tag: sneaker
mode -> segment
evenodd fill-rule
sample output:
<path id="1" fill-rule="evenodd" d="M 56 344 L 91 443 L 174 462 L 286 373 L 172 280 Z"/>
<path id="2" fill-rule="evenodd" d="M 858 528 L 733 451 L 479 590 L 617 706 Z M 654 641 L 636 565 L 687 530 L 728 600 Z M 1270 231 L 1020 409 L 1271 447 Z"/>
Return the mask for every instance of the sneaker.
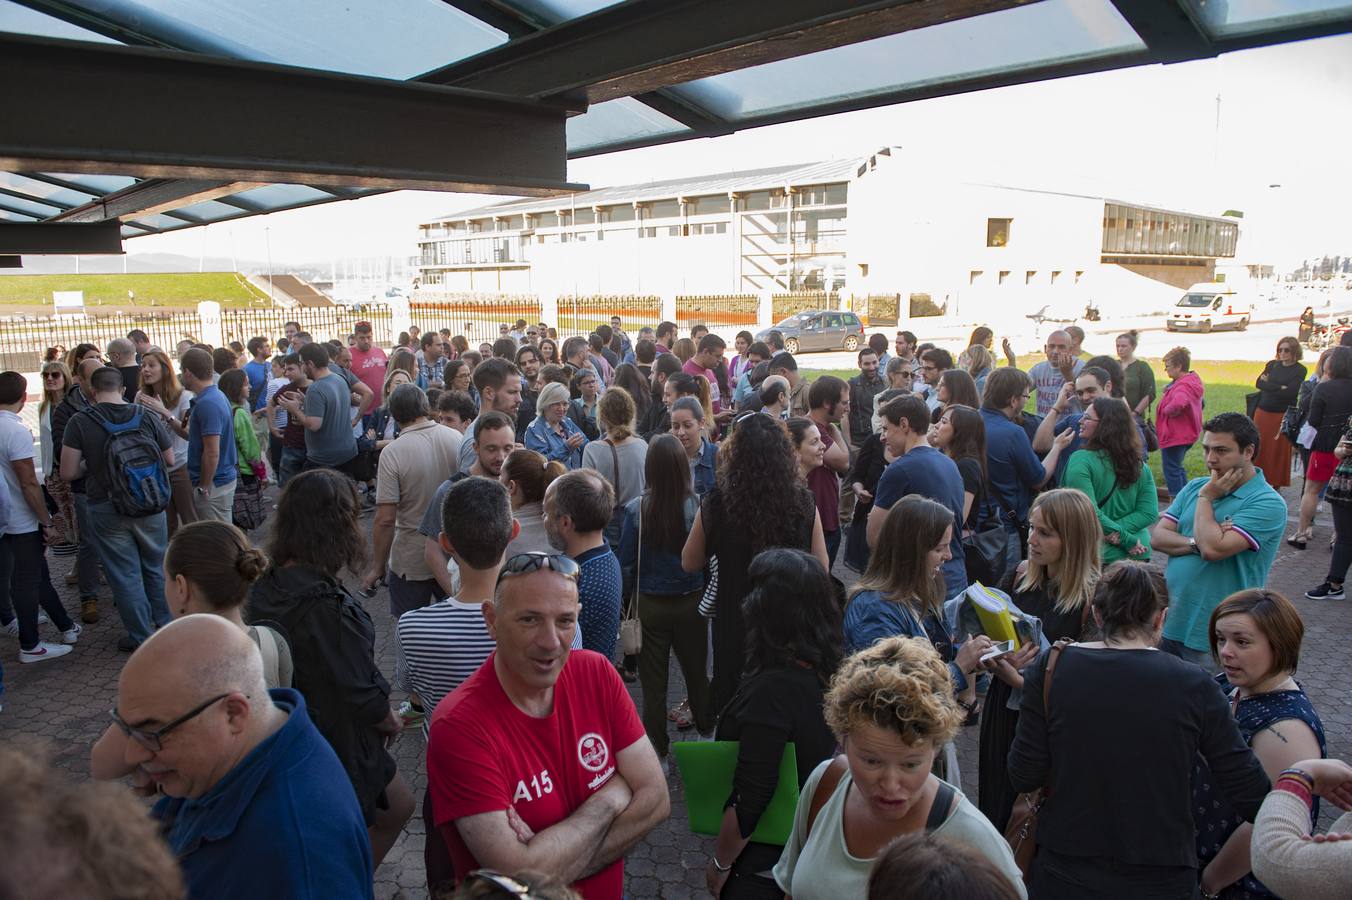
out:
<path id="1" fill-rule="evenodd" d="M 0 626 L 0 632 L 6 635 L 17 639 L 19 636 L 19 625 L 16 618 Z"/>
<path id="2" fill-rule="evenodd" d="M 46 624 L 50 622 L 50 620 L 46 613 L 40 610 L 39 610 L 36 621 L 38 625 Z"/>
<path id="3" fill-rule="evenodd" d="M 57 644 L 41 642 L 32 650 L 20 650 L 19 661 L 24 664 L 45 661 L 63 656 L 71 652 L 73 648 L 67 644 Z"/>
<path id="4" fill-rule="evenodd" d="M 98 622 L 100 618 L 96 599 L 85 599 L 81 601 L 81 621 L 87 624 L 93 624 Z"/>
<path id="5" fill-rule="evenodd" d="M 1345 599 L 1345 592 L 1343 586 L 1334 587 L 1327 581 L 1317 587 L 1305 592 L 1305 598 L 1313 600 L 1331 599 L 1338 600 Z"/>
<path id="6" fill-rule="evenodd" d="M 73 623 L 71 628 L 62 633 L 62 643 L 68 645 L 72 645 L 77 642 L 82 632 L 81 624 Z"/>
<path id="7" fill-rule="evenodd" d="M 404 700 L 400 705 L 397 711 L 398 715 L 406 726 L 409 726 L 420 723 L 426 718 L 426 713 L 423 709 L 416 707 L 408 700 Z"/>

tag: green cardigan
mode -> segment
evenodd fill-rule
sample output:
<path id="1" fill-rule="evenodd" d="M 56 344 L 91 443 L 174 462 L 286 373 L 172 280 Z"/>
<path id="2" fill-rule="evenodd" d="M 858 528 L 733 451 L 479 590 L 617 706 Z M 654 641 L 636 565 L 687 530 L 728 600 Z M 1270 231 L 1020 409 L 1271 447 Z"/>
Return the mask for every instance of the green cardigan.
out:
<path id="1" fill-rule="evenodd" d="M 1105 451 L 1084 449 L 1072 453 L 1060 486 L 1080 490 L 1094 502 L 1100 523 L 1105 535 L 1116 533 L 1119 537 L 1119 544 L 1112 544 L 1105 539 L 1102 546 L 1102 565 L 1124 559 L 1145 560 L 1150 558 L 1150 529 L 1158 518 L 1158 497 L 1153 475 L 1148 465 L 1142 463 L 1140 475 L 1132 486 L 1116 485 L 1115 471 Z M 1130 556 L 1127 551 L 1137 544 L 1144 545 L 1146 552 L 1137 556 Z"/>
<path id="2" fill-rule="evenodd" d="M 239 473 L 252 475 L 252 464 L 258 461 L 261 457 L 260 445 L 254 429 L 249 411 L 244 406 L 234 405 L 233 427 L 237 450 L 237 461 Z"/>

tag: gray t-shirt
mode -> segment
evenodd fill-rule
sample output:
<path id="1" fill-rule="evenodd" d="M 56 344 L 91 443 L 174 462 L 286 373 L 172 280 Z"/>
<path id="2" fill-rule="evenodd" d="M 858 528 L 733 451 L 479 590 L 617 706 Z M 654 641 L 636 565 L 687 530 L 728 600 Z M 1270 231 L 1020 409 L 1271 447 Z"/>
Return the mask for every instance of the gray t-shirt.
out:
<path id="1" fill-rule="evenodd" d="M 321 417 L 324 422 L 318 431 L 305 430 L 307 460 L 322 466 L 338 466 L 348 462 L 356 455 L 357 450 L 351 423 L 351 392 L 342 376 L 331 373 L 313 382 L 304 396 L 303 409 L 305 415 Z"/>
<path id="2" fill-rule="evenodd" d="M 587 444 L 583 451 L 582 464 L 583 468 L 591 468 L 610 481 L 615 490 L 617 506 L 622 506 L 643 493 L 645 482 L 645 467 L 647 444 L 640 439 L 634 438 L 617 445 L 612 456 L 611 446 L 602 441 L 594 441 Z M 618 479 L 614 470 L 616 461 L 619 465 Z"/>

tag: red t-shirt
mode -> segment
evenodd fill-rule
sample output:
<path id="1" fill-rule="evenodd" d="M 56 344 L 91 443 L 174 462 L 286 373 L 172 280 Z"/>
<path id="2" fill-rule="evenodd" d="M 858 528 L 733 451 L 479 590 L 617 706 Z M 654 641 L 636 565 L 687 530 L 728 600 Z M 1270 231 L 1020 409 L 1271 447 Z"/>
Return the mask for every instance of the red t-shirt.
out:
<path id="1" fill-rule="evenodd" d="M 614 667 L 600 653 L 573 650 L 555 685 L 553 713 L 534 719 L 516 707 L 504 693 L 494 668 L 495 651 L 472 676 L 438 704 L 432 717 L 427 748 L 428 776 L 436 826 L 445 838 L 459 879 L 480 867 L 454 827 L 442 827 L 459 818 L 512 808 L 536 834 L 567 818 L 616 772 L 616 754 L 645 737 L 644 729 L 634 705 Z M 620 900 L 623 894 L 623 859 L 572 885 L 586 900 Z"/>
<path id="2" fill-rule="evenodd" d="M 824 464 L 812 470 L 807 477 L 808 486 L 813 494 L 822 523 L 823 531 L 829 532 L 838 530 L 840 526 L 839 517 L 840 483 L 837 472 Z M 829 429 L 818 426 L 818 430 L 825 451 L 829 451 L 835 442 Z"/>
<path id="3" fill-rule="evenodd" d="M 704 376 L 708 381 L 713 414 L 718 414 L 722 407 L 719 385 L 713 371 L 701 366 L 692 358 L 684 363 L 682 369 L 687 374 Z"/>
<path id="4" fill-rule="evenodd" d="M 362 351 L 354 346 L 349 349 L 352 359 L 351 372 L 372 391 L 373 397 L 369 407 L 361 412 L 370 413 L 380 405 L 384 382 L 387 372 L 388 360 L 384 351 L 373 345 L 369 351 Z"/>

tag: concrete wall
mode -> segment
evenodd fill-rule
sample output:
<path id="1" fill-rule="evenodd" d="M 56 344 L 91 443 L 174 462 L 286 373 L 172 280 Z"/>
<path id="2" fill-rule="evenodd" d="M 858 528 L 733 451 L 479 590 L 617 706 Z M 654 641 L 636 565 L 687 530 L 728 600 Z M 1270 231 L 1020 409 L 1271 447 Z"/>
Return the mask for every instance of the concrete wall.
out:
<path id="1" fill-rule="evenodd" d="M 538 244 L 531 247 L 531 292 L 541 295 L 634 294 L 662 295 L 689 294 L 717 294 L 733 292 L 737 283 L 735 247 L 731 234 L 710 234 L 684 237 L 624 238 L 613 240 Z"/>
<path id="2" fill-rule="evenodd" d="M 1213 281 L 1216 267 L 1214 259 L 1182 265 L 1162 265 L 1121 263 L 1122 267 L 1137 274 L 1181 290 L 1185 290 L 1194 284 Z"/>

